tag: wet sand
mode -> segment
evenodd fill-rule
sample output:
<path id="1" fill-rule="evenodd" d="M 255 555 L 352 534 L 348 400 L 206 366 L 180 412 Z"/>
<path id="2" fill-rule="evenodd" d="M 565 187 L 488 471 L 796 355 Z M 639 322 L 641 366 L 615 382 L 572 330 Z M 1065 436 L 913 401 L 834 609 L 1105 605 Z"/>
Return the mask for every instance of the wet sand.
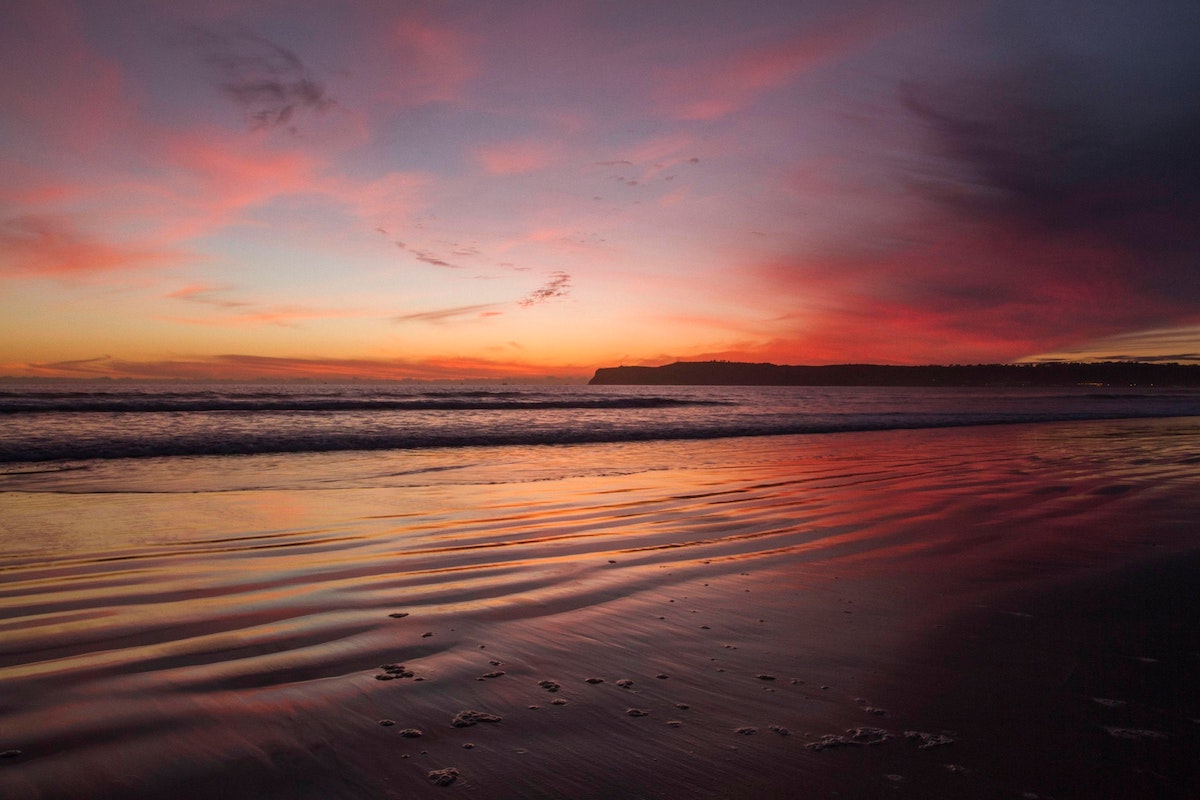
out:
<path id="1" fill-rule="evenodd" d="M 399 798 L 463 794 L 478 797 L 1193 797 L 1200 746 L 1200 528 L 1200 419 L 1057 424 L 511 451 L 470 465 L 446 464 L 434 453 L 361 472 L 362 462 L 333 455 L 303 461 L 274 459 L 278 487 L 219 485 L 241 470 L 262 474 L 252 460 L 197 460 L 157 472 L 55 484 L 9 478 L 0 504 L 0 796 L 7 798 Z"/>

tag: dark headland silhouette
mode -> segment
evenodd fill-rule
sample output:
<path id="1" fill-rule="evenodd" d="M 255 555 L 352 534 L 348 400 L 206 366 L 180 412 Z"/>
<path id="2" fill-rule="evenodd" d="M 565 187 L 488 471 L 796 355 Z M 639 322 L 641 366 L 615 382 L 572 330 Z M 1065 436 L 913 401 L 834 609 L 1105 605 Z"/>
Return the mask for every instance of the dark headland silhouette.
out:
<path id="1" fill-rule="evenodd" d="M 588 385 L 747 385 L 788 386 L 911 386 L 956 387 L 979 386 L 1043 387 L 1056 386 L 1159 387 L 1200 387 L 1200 365 L 1114 361 L 1102 362 L 1051 362 L 1047 363 L 899 366 L 867 364 L 850 364 L 815 366 L 798 366 L 720 361 L 678 362 L 657 367 L 625 366 L 598 369 Z"/>

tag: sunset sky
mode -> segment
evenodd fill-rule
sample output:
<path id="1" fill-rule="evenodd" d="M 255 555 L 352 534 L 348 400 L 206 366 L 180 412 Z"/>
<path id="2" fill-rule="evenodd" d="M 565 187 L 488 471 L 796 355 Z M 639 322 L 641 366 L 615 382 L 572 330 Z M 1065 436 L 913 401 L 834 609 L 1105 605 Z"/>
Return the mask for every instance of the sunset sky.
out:
<path id="1" fill-rule="evenodd" d="M 0 375 L 171 377 L 588 377 L 596 367 L 716 358 L 784 363 L 972 363 L 1048 357 L 1200 360 L 1200 3 L 629 1 L 233 2 L 0 0 Z"/>

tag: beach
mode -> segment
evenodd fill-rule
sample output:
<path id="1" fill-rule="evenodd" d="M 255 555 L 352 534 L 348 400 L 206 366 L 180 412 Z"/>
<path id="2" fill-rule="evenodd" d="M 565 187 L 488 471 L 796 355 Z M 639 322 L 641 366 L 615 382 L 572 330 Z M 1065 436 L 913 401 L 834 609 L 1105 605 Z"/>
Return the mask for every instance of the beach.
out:
<path id="1" fill-rule="evenodd" d="M 272 454 L 131 461 L 118 471 L 11 469 L 0 492 L 0 795 L 13 800 L 108 798 L 398 798 L 464 795 L 482 798 L 1197 797 L 1200 748 L 1200 417 L 1180 417 L 684 440 L 477 448 L 469 460 L 446 450 Z"/>

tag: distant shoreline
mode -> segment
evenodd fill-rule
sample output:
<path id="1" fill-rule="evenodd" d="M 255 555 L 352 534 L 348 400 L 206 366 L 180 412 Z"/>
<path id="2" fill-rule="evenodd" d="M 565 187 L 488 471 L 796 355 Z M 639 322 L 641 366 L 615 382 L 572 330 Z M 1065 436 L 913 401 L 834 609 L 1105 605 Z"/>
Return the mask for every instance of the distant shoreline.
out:
<path id="1" fill-rule="evenodd" d="M 870 364 L 851 364 L 812 366 L 794 366 L 757 363 L 708 361 L 704 362 L 677 362 L 657 367 L 625 366 L 597 369 L 588 385 L 691 385 L 960 387 L 1055 387 L 1078 386 L 1114 387 L 1200 387 L 1200 365 L 1169 363 L 1124 362 L 894 366 Z"/>

